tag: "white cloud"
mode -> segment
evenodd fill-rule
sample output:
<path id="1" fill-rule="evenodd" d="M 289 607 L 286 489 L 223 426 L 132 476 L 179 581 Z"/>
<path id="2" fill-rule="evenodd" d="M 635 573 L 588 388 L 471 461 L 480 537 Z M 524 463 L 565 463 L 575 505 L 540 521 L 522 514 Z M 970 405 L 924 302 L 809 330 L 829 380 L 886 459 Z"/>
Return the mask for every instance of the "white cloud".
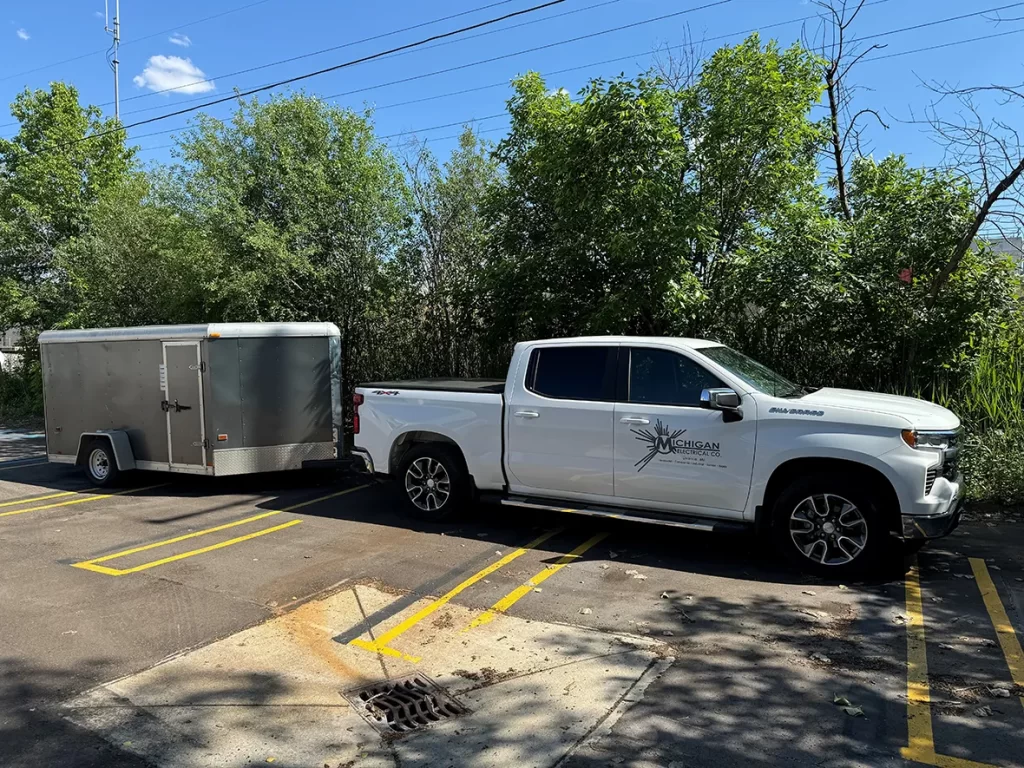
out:
<path id="1" fill-rule="evenodd" d="M 26 41 L 30 39 L 29 33 L 23 28 L 18 28 L 16 34 L 21 40 Z"/>
<path id="2" fill-rule="evenodd" d="M 180 33 L 174 33 L 168 40 L 172 44 L 184 47 L 191 47 L 192 42 L 188 36 Z"/>
<path id="3" fill-rule="evenodd" d="M 154 91 L 172 90 L 184 94 L 206 93 L 215 89 L 213 80 L 206 80 L 203 71 L 194 65 L 190 59 L 173 56 L 155 55 L 150 58 L 143 72 L 132 79 L 138 87 L 144 87 Z"/>
<path id="4" fill-rule="evenodd" d="M 101 19 L 105 19 L 106 17 L 104 13 L 99 11 L 94 11 L 94 16 L 97 18 Z"/>

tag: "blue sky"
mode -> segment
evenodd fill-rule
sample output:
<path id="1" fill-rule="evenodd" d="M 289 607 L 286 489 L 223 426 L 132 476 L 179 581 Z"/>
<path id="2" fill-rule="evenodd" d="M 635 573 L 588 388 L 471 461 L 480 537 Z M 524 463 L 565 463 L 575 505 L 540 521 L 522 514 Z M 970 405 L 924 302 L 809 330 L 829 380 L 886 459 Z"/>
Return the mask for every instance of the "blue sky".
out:
<path id="1" fill-rule="evenodd" d="M 510 89 L 504 85 L 446 97 L 451 92 L 505 82 L 530 68 L 545 73 L 578 68 L 548 77 L 548 85 L 575 92 L 591 77 L 638 73 L 653 64 L 652 49 L 681 43 L 687 32 L 694 39 L 707 38 L 706 51 L 740 40 L 753 28 L 786 44 L 799 38 L 804 18 L 816 12 L 809 0 L 737 0 L 619 31 L 392 86 L 385 83 L 537 47 L 705 5 L 715 0 L 568 0 L 562 4 L 473 33 L 479 36 L 334 72 L 305 81 L 303 89 L 325 96 L 365 89 L 333 100 L 350 107 L 375 106 L 377 133 L 397 145 L 414 133 L 444 155 L 453 146 L 458 127 L 428 128 L 501 114 Z M 511 0 L 454 19 L 247 74 L 229 76 L 232 72 L 350 42 L 487 5 L 495 0 L 355 2 L 319 0 L 181 0 L 174 4 L 122 0 L 121 109 L 125 124 L 231 93 L 293 76 L 538 4 L 542 0 Z M 857 106 L 874 107 L 887 116 L 890 130 L 871 129 L 870 142 L 874 153 L 905 152 L 915 165 L 939 162 L 942 152 L 919 127 L 902 122 L 920 114 L 933 98 L 920 79 L 952 81 L 964 85 L 1024 80 L 1019 52 L 1023 33 L 904 56 L 890 54 L 1024 28 L 1024 4 L 1006 0 L 870 0 L 852 31 L 860 37 L 990 8 L 1015 5 L 997 13 L 873 39 L 888 47 L 871 55 L 891 57 L 861 63 L 854 77 L 864 88 Z M 0 100 L 7 105 L 22 88 L 43 88 L 52 80 L 66 80 L 79 88 L 83 101 L 100 105 L 112 115 L 112 78 L 102 51 L 110 41 L 103 31 L 103 0 L 50 0 L 34 3 L 6 3 L 0 31 Z M 129 136 L 144 150 L 141 159 L 168 160 L 172 134 L 144 135 L 187 125 L 186 115 L 133 129 Z M 486 138 L 498 139 L 507 121 L 500 117 L 477 122 Z M 213 81 L 161 94 L 152 91 L 205 78 Z M 230 102 L 207 110 L 224 117 L 233 109 Z M 11 136 L 17 127 L 4 124 L 0 136 Z M 1003 112 L 1003 119 L 1019 123 L 1019 114 Z M 85 53 L 78 61 L 53 64 Z M 12 122 L 5 108 L 0 123 Z"/>

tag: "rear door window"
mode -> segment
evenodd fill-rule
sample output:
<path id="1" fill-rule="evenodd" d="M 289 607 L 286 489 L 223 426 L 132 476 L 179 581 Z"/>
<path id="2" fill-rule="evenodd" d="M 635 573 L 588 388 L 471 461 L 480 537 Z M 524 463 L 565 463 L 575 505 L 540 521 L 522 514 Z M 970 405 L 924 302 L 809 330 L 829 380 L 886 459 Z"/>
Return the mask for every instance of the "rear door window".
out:
<path id="1" fill-rule="evenodd" d="M 555 346 L 535 349 L 532 354 L 527 379 L 527 388 L 536 394 L 558 399 L 593 401 L 612 401 L 613 395 L 614 365 L 618 348 L 606 346 Z"/>

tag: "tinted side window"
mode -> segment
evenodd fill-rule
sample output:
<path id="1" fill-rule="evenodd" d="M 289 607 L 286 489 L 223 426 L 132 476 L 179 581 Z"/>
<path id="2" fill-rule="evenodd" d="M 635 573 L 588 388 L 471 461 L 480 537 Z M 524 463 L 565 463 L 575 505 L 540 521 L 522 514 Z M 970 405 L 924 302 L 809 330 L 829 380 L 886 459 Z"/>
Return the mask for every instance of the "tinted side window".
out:
<path id="1" fill-rule="evenodd" d="M 546 347 L 534 350 L 527 387 L 538 394 L 553 398 L 598 401 L 608 400 L 611 369 L 609 359 L 617 350 L 612 347 Z"/>
<path id="2" fill-rule="evenodd" d="M 665 350 L 641 348 L 633 348 L 630 355 L 629 402 L 665 405 L 688 406 L 699 406 L 702 389 L 724 386 L 720 380 L 695 362 L 679 354 Z"/>

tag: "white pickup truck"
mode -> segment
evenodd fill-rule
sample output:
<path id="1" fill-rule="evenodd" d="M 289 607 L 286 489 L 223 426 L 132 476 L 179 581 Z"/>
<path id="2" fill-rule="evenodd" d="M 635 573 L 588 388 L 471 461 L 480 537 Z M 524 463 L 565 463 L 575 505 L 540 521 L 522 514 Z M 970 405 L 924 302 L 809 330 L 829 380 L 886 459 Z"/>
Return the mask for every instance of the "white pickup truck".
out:
<path id="1" fill-rule="evenodd" d="M 426 380 L 370 383 L 355 390 L 354 451 L 370 471 L 389 475 L 398 482 L 413 513 L 431 519 L 445 518 L 480 496 L 507 505 L 628 519 L 701 530 L 746 527 L 770 537 L 803 567 L 837 576 L 879 563 L 896 539 L 912 550 L 925 540 L 948 534 L 959 523 L 962 477 L 957 469 L 961 422 L 950 410 L 920 399 L 833 388 L 806 390 L 726 345 L 695 339 L 608 336 L 523 342 L 516 345 L 506 380 Z"/>

